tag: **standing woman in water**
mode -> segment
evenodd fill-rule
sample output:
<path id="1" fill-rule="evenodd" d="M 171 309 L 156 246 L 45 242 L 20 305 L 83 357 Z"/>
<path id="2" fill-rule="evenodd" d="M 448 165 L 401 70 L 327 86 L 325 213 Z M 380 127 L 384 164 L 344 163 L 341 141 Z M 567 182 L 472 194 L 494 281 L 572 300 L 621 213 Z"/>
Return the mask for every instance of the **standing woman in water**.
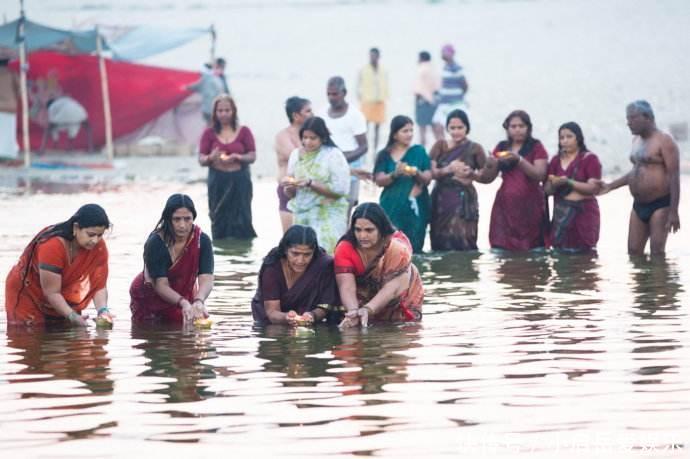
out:
<path id="1" fill-rule="evenodd" d="M 210 217 L 212 224 L 212 235 L 214 239 L 234 238 L 249 239 L 256 236 L 252 222 L 251 206 L 253 191 L 249 165 L 256 161 L 256 151 L 254 137 L 248 127 L 239 125 L 236 103 L 228 94 L 220 94 L 213 102 L 212 127 L 206 129 L 201 138 L 199 150 L 199 161 L 201 165 L 209 168 L 208 181 L 208 200 Z"/>
<path id="2" fill-rule="evenodd" d="M 107 306 L 108 253 L 103 235 L 111 225 L 105 210 L 97 204 L 83 205 L 69 220 L 45 228 L 36 235 L 25 249 L 18 262 L 11 270 L 6 279 L 5 296 L 5 307 L 9 324 L 41 324 L 49 322 L 67 322 L 76 326 L 85 326 L 86 322 L 81 313 L 92 301 L 99 317 L 113 322 Z"/>
<path id="3" fill-rule="evenodd" d="M 506 117 L 502 127 L 506 130 L 507 139 L 498 143 L 493 152 L 493 156 L 498 163 L 498 167 L 490 169 L 494 172 L 487 176 L 487 181 L 493 181 L 500 170 L 502 174 L 502 183 L 496 194 L 491 215 L 489 238 L 492 248 L 510 251 L 524 251 L 546 247 L 547 226 L 545 193 L 540 183 L 546 179 L 548 154 L 540 141 L 532 137 L 532 123 L 528 114 L 521 110 L 515 110 Z"/>

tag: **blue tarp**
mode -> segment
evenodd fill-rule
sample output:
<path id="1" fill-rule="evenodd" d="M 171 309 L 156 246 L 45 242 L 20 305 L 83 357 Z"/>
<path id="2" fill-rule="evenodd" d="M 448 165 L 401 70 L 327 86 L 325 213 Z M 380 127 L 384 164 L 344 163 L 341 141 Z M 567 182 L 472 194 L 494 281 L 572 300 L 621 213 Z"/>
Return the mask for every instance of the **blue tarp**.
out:
<path id="1" fill-rule="evenodd" d="M 71 43 L 75 50 L 84 53 L 94 52 L 96 49 L 96 30 L 80 31 L 72 31 L 54 28 L 45 26 L 25 19 L 25 39 L 27 52 L 53 47 L 62 43 Z M 18 47 L 18 43 L 17 30 L 20 19 L 18 19 L 5 24 L 0 25 L 0 47 L 15 49 Z M 104 41 L 102 49 L 107 50 L 108 48 Z"/>
<path id="2" fill-rule="evenodd" d="M 180 46 L 204 35 L 211 33 L 212 28 L 197 28 L 191 29 L 165 28 L 149 26 L 143 26 L 135 28 L 116 38 L 109 41 L 110 49 L 113 53 L 113 59 L 131 61 L 139 60 Z"/>

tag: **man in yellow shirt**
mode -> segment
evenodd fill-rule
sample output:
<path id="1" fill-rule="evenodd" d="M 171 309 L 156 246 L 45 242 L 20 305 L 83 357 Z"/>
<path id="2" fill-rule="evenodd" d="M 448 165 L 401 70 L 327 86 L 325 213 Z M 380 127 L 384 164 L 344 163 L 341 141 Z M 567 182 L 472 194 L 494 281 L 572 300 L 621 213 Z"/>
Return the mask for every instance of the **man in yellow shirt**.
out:
<path id="1" fill-rule="evenodd" d="M 372 48 L 369 52 L 369 63 L 360 70 L 357 87 L 361 110 L 365 117 L 368 123 L 374 124 L 374 150 L 376 151 L 378 147 L 379 134 L 380 124 L 385 121 L 385 103 L 388 98 L 388 76 L 386 71 L 379 65 L 380 51 L 376 48 Z"/>

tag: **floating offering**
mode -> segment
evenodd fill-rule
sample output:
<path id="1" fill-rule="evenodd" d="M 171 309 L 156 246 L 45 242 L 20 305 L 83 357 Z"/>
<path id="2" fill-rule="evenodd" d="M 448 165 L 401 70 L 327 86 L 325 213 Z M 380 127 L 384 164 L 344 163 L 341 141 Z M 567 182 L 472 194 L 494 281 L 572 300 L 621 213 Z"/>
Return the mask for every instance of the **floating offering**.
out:
<path id="1" fill-rule="evenodd" d="M 511 152 L 509 151 L 501 151 L 496 153 L 496 156 L 500 158 L 505 158 L 511 156 Z"/>
<path id="2" fill-rule="evenodd" d="M 207 318 L 202 318 L 200 319 L 196 319 L 194 322 L 195 327 L 202 329 L 210 329 L 213 323 L 213 321 Z"/>
<path id="3" fill-rule="evenodd" d="M 96 318 L 95 323 L 97 328 L 105 328 L 109 329 L 113 328 L 113 324 L 112 320 L 108 318 L 103 316 L 100 316 Z"/>
<path id="4" fill-rule="evenodd" d="M 297 184 L 296 183 L 297 181 L 295 177 L 289 176 L 285 176 L 283 180 L 284 182 L 284 184 L 291 185 Z"/>
<path id="5" fill-rule="evenodd" d="M 407 164 L 404 168 L 405 173 L 410 174 L 416 173 L 417 171 L 417 167 L 408 165 Z"/>
<path id="6" fill-rule="evenodd" d="M 225 160 L 229 159 L 230 155 L 229 153 L 222 153 L 220 156 L 221 159 Z"/>

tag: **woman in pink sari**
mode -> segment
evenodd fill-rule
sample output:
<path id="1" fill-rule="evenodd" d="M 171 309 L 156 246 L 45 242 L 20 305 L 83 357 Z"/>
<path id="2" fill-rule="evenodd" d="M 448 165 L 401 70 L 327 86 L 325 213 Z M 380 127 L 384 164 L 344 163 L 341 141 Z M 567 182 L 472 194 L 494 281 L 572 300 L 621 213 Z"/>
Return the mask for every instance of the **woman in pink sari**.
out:
<path id="1" fill-rule="evenodd" d="M 214 266 L 211 239 L 193 222 L 197 214 L 193 202 L 189 196 L 181 194 L 175 194 L 168 199 L 160 220 L 155 229 L 150 235 L 144 247 L 144 269 L 134 279 L 130 287 L 132 322 L 159 322 L 181 324 L 208 317 L 205 302 L 213 287 L 213 270 Z"/>
<path id="2" fill-rule="evenodd" d="M 503 124 L 508 140 L 500 141 L 493 151 L 493 156 L 498 163 L 498 168 L 492 169 L 495 173 L 502 172 L 502 184 L 497 192 L 491 214 L 489 239 L 492 248 L 513 251 L 524 251 L 546 247 L 546 202 L 541 183 L 546 177 L 548 155 L 541 142 L 532 137 L 532 125 L 529 115 L 520 109 L 510 113 Z M 487 178 L 493 180 L 495 176 Z"/>

